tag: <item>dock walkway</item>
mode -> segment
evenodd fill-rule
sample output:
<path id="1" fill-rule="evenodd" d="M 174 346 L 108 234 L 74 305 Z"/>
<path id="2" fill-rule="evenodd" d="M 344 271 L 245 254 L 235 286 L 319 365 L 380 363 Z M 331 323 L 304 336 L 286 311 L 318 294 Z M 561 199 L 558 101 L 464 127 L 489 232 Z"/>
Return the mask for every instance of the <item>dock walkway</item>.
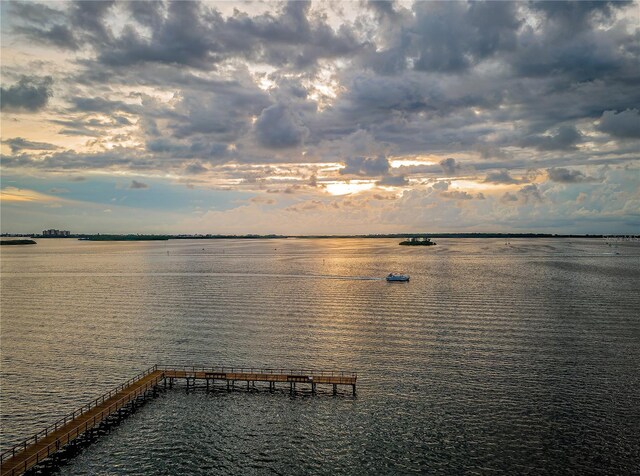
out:
<path id="1" fill-rule="evenodd" d="M 96 429 L 111 416 L 120 412 L 137 399 L 156 393 L 160 385 L 172 387 L 175 380 L 185 378 L 188 388 L 195 385 L 196 380 L 205 381 L 207 390 L 218 381 L 225 382 L 228 390 L 234 389 L 236 382 L 246 382 L 248 389 L 255 386 L 255 382 L 265 382 L 269 384 L 269 390 L 274 391 L 278 383 L 288 385 L 291 393 L 296 392 L 296 384 L 308 384 L 314 395 L 318 384 L 332 385 L 336 396 L 338 384 L 352 386 L 352 392 L 355 397 L 357 374 L 350 372 L 338 371 L 286 369 L 265 369 L 226 367 L 207 367 L 161 366 L 155 365 L 75 411 L 67 415 L 48 427 L 0 454 L 0 476 L 14 476 L 23 474 L 35 466 L 53 456 L 66 446 L 73 443 L 84 435 Z"/>

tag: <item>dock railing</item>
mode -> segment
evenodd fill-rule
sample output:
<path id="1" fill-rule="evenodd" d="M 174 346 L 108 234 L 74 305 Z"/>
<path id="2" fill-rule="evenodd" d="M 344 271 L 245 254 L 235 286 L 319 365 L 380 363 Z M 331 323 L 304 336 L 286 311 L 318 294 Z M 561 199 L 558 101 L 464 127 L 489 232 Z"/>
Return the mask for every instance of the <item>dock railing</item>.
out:
<path id="1" fill-rule="evenodd" d="M 114 402 L 106 408 L 101 411 L 99 419 L 97 414 L 90 420 L 81 423 L 70 429 L 43 448 L 27 458 L 24 461 L 2 474 L 19 474 L 53 454 L 61 447 L 88 430 L 103 421 L 105 417 L 117 411 L 125 405 L 158 384 L 163 377 L 159 376 L 137 389 L 132 393 L 126 395 Z M 141 373 L 139 379 L 144 377 L 150 373 L 147 371 Z M 25 441 L 34 439 L 32 438 Z"/>
<path id="2" fill-rule="evenodd" d="M 57 421 L 34 435 L 16 444 L 12 447 L 4 451 L 0 455 L 0 465 L 9 458 L 13 457 L 21 451 L 26 449 L 29 445 L 38 443 L 38 440 L 47 436 L 52 432 L 56 431 L 61 427 L 95 407 L 103 403 L 136 381 L 141 379 L 153 372 L 158 370 L 158 366 L 154 365 L 146 370 L 131 378 L 110 391 L 103 394 L 87 404 L 61 418 Z"/>
<path id="3" fill-rule="evenodd" d="M 297 369 L 270 369 L 251 367 L 229 367 L 225 366 L 215 367 L 206 367 L 177 365 L 157 365 L 157 370 L 165 372 L 177 371 L 194 373 L 198 372 L 215 373 L 233 373 L 256 374 L 281 375 L 307 375 L 313 377 L 319 376 L 332 377 L 346 377 L 356 379 L 358 375 L 354 372 L 342 370 Z"/>
<path id="4" fill-rule="evenodd" d="M 61 418 L 44 429 L 7 449 L 0 454 L 0 465 L 48 436 L 97 406 L 102 404 L 136 382 L 157 371 L 161 372 L 157 378 L 138 389 L 132 394 L 126 395 L 102 411 L 100 420 L 95 417 L 91 428 L 99 421 L 121 407 L 124 400 L 129 401 L 155 385 L 164 378 L 164 372 L 186 372 L 194 374 L 198 372 L 228 374 L 243 374 L 282 375 L 286 376 L 297 375 L 305 375 L 311 377 L 340 377 L 353 379 L 354 385 L 358 375 L 354 372 L 341 370 L 297 369 L 269 369 L 250 367 L 240 367 L 230 366 L 208 367 L 177 365 L 160 365 L 156 364 L 79 408 Z M 66 439 L 65 444 L 69 441 L 74 431 L 77 437 L 82 427 L 89 428 L 89 420 L 73 428 L 57 439 L 28 458 L 25 462 L 43 459 L 50 454 L 52 447 Z"/>

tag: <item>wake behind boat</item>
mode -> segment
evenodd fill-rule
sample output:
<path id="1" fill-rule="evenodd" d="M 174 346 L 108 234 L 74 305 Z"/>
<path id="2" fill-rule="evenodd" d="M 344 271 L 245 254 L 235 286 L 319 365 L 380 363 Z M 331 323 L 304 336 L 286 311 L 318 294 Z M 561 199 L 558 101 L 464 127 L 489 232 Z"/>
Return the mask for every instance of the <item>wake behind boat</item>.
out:
<path id="1" fill-rule="evenodd" d="M 409 275 L 395 273 L 391 273 L 386 277 L 386 281 L 391 282 L 408 282 L 410 279 Z"/>

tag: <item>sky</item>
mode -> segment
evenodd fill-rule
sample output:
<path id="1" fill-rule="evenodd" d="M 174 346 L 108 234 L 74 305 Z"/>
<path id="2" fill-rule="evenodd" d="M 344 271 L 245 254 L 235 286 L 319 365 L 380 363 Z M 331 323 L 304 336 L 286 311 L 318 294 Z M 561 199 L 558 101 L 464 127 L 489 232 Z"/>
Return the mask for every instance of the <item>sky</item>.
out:
<path id="1" fill-rule="evenodd" d="M 38 233 L 51 227 L 79 233 L 328 234 L 437 232 L 527 232 L 623 234 L 640 232 L 640 6 L 637 2 L 407 2 L 326 1 L 318 2 L 201 2 L 182 1 L 0 2 L 1 78 L 1 229 L 3 233 Z"/>

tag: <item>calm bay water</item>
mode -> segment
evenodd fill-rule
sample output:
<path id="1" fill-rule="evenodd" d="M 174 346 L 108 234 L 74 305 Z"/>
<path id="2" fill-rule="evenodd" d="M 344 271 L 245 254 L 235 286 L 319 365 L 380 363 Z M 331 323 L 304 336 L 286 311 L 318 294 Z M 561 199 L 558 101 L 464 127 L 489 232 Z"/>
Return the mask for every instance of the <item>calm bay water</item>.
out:
<path id="1" fill-rule="evenodd" d="M 318 474 L 425 473 L 640 474 L 640 243 L 622 243 L 615 250 L 597 239 L 513 239 L 509 247 L 503 240 L 440 239 L 434 248 L 399 247 L 396 240 L 325 239 L 321 240 L 260 240 L 105 243 L 41 239 L 37 246 L 1 249 L 1 307 L 0 442 L 3 449 L 155 363 L 344 369 L 358 371 L 358 397 L 331 397 L 329 388 L 320 396 L 215 391 L 175 389 L 162 394 L 62 469 L 62 474 Z M 380 278 L 392 270 L 411 274 L 411 283 L 387 283 Z"/>

